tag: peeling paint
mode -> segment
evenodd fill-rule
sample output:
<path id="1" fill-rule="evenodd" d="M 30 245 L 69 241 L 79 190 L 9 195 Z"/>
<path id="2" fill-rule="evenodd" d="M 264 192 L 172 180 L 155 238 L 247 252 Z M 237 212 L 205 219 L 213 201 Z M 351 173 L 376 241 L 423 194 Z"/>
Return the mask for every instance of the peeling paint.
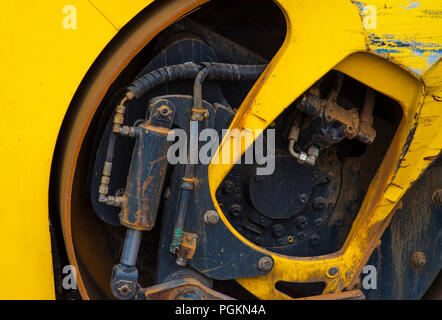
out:
<path id="1" fill-rule="evenodd" d="M 363 23 L 364 30 L 366 31 L 367 44 L 370 50 L 375 53 L 399 64 L 406 67 L 410 71 L 418 76 L 422 76 L 427 71 L 442 57 L 442 37 L 436 31 L 434 37 L 429 38 L 425 30 L 438 30 L 442 29 L 442 2 L 435 0 L 391 0 L 387 3 L 381 0 L 359 1 L 350 1 L 358 7 L 359 13 L 363 22 L 367 15 L 367 7 L 376 7 L 375 14 L 376 28 L 369 28 Z"/>

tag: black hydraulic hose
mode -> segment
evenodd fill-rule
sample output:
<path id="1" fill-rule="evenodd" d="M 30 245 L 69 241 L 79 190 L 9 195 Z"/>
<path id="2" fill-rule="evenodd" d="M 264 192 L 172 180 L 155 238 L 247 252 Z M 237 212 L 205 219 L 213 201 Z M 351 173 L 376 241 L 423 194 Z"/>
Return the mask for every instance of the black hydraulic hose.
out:
<path id="1" fill-rule="evenodd" d="M 145 74 L 132 82 L 130 86 L 127 89 L 137 98 L 139 98 L 154 87 L 167 82 L 172 81 L 178 80 L 191 79 L 195 78 L 202 68 L 203 67 L 192 62 L 188 62 L 181 64 L 173 65 L 160 68 Z"/>
<path id="2" fill-rule="evenodd" d="M 209 79 L 218 80 L 245 81 L 249 81 L 256 80 L 266 67 L 266 65 L 242 65 L 222 63 L 212 62 L 205 62 L 198 64 L 191 62 L 186 62 L 186 63 L 168 66 L 157 69 L 146 74 L 133 81 L 127 89 L 132 93 L 133 97 L 139 98 L 154 87 L 167 82 L 177 80 L 192 79 L 196 78 L 202 69 L 208 69 L 206 77 Z"/>

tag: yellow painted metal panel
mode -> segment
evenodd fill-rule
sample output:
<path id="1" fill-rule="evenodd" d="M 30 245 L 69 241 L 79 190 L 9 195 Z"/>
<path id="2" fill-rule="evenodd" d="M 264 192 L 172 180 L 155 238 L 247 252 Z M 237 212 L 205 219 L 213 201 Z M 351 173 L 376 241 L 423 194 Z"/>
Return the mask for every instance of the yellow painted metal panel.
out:
<path id="1" fill-rule="evenodd" d="M 134 5 L 127 8 L 119 1 L 108 1 L 110 10 L 103 10 L 117 19 L 113 24 L 87 0 L 73 0 L 68 3 L 76 9 L 77 21 L 76 29 L 65 29 L 67 16 L 73 11 L 63 11 L 65 3 L 57 1 L 18 1 L 9 0 L 0 2 L 0 96 L 2 116 L 0 120 L 0 177 L 3 182 L 0 187 L 3 200 L 0 216 L 0 251 L 4 259 L 0 265 L 0 273 L 4 276 L 0 284 L 0 299 L 54 299 L 54 291 L 50 239 L 48 219 L 48 198 L 49 178 L 53 153 L 59 130 L 69 104 L 81 81 L 96 58 L 116 33 L 114 25 L 121 26 L 137 14 L 140 8 L 148 5 L 151 1 L 134 1 Z"/>

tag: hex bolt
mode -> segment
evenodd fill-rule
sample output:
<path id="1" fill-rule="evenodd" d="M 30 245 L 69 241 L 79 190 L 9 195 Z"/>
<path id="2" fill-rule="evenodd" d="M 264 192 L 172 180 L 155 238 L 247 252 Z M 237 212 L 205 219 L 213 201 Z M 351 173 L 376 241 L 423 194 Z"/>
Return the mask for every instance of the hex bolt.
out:
<path id="1" fill-rule="evenodd" d="M 412 265 L 415 269 L 419 270 L 424 268 L 427 262 L 426 259 L 426 255 L 421 251 L 415 251 L 411 256 L 411 261 Z"/>
<path id="2" fill-rule="evenodd" d="M 234 191 L 235 185 L 234 183 L 230 181 L 226 181 L 223 185 L 222 187 L 222 191 L 226 194 L 230 194 Z"/>
<path id="3" fill-rule="evenodd" d="M 336 276 L 338 274 L 339 270 L 337 267 L 330 267 L 332 268 L 328 269 L 327 274 L 328 277 L 332 278 Z"/>
<path id="4" fill-rule="evenodd" d="M 438 189 L 433 193 L 432 198 L 432 200 L 435 205 L 440 206 L 442 205 L 442 189 Z"/>
<path id="5" fill-rule="evenodd" d="M 321 197 L 318 197 L 314 199 L 313 206 L 317 211 L 321 211 L 325 209 L 326 205 L 326 203 L 325 199 Z"/>
<path id="6" fill-rule="evenodd" d="M 270 272 L 268 271 L 272 270 L 274 263 L 273 264 L 273 259 L 269 257 L 263 257 L 259 260 L 258 265 L 258 267 L 261 271 L 266 272 Z"/>
<path id="7" fill-rule="evenodd" d="M 299 196 L 299 200 L 300 202 L 305 204 L 306 203 L 307 203 L 309 198 L 306 194 L 302 194 L 300 195 Z"/>
<path id="8" fill-rule="evenodd" d="M 220 218 L 218 214 L 215 210 L 208 210 L 204 215 L 204 222 L 208 225 L 216 225 L 219 221 Z"/>
<path id="9" fill-rule="evenodd" d="M 323 220 L 322 218 L 319 218 L 315 219 L 315 224 L 316 226 L 320 226 L 322 224 Z"/>
<path id="10" fill-rule="evenodd" d="M 236 217 L 240 216 L 242 209 L 243 208 L 239 205 L 235 204 L 231 206 L 228 212 L 229 212 L 229 213 L 232 217 Z"/>
<path id="11" fill-rule="evenodd" d="M 306 227 L 308 223 L 307 224 L 307 219 L 303 216 L 299 216 L 296 220 L 296 227 L 301 230 L 304 230 Z"/>
<path id="12" fill-rule="evenodd" d="M 177 257 L 176 261 L 175 261 L 177 265 L 181 266 L 185 266 L 187 264 L 187 260 L 183 258 L 179 257 Z"/>

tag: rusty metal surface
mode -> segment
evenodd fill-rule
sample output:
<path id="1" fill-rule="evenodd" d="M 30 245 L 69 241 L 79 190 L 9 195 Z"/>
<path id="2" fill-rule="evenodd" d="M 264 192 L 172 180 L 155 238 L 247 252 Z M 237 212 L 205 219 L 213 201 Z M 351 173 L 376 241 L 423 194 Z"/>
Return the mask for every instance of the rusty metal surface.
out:
<path id="1" fill-rule="evenodd" d="M 143 290 L 143 295 L 146 300 L 233 300 L 233 298 L 220 293 L 207 287 L 198 280 L 191 278 L 181 278 L 152 286 Z"/>

